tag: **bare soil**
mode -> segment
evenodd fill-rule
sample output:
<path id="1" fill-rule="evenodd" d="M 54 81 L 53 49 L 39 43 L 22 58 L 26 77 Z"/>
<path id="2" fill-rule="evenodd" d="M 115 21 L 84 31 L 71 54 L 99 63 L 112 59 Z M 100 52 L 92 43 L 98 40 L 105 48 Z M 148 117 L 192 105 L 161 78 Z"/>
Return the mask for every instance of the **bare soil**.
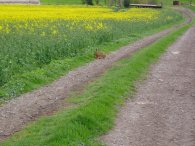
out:
<path id="1" fill-rule="evenodd" d="M 95 78 L 103 74 L 107 69 L 111 67 L 113 63 L 123 58 L 128 57 L 137 50 L 142 48 L 154 42 L 182 25 L 178 25 L 168 29 L 161 32 L 145 38 L 134 43 L 121 48 L 118 50 L 107 55 L 105 59 L 96 60 L 86 65 L 69 72 L 68 74 L 56 81 L 49 85 L 37 90 L 30 93 L 25 94 L 17 98 L 12 100 L 0 107 L 0 141 L 8 137 L 16 132 L 20 130 L 28 123 L 36 119 L 41 116 L 53 113 L 55 111 L 59 110 L 60 108 L 68 106 L 68 103 L 64 102 L 64 99 L 68 97 L 70 93 L 74 91 L 78 91 L 82 88 L 89 82 Z M 182 9 L 181 11 L 189 15 L 186 9 Z M 192 20 L 190 16 L 185 23 L 188 23 Z"/>
<path id="2" fill-rule="evenodd" d="M 195 26 L 193 26 L 175 43 L 169 48 L 167 52 L 163 55 L 158 63 L 152 66 L 150 75 L 148 77 L 143 83 L 138 85 L 137 93 L 133 99 L 129 99 L 119 113 L 117 118 L 115 127 L 106 135 L 102 137 L 103 141 L 107 143 L 110 146 L 195 146 Z"/>

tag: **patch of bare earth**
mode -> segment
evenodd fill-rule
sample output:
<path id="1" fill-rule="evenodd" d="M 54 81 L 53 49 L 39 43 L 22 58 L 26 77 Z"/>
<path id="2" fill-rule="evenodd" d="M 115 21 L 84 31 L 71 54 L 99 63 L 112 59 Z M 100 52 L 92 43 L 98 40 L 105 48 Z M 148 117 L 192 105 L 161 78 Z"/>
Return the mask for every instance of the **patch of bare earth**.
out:
<path id="1" fill-rule="evenodd" d="M 151 72 L 147 80 L 138 86 L 137 93 L 133 100 L 129 99 L 118 115 L 115 127 L 106 135 L 102 137 L 103 141 L 107 143 L 110 146 L 195 146 L 195 26 L 192 26 L 176 43 L 175 42 L 161 58 L 159 62 L 152 67 Z"/>
<path id="2" fill-rule="evenodd" d="M 84 87 L 86 84 L 95 78 L 103 74 L 107 69 L 111 67 L 113 63 L 123 58 L 128 57 L 133 53 L 139 49 L 144 47 L 154 42 L 182 25 L 179 25 L 163 31 L 143 39 L 132 44 L 121 48 L 118 50 L 110 54 L 104 59 L 94 61 L 70 72 L 66 75 L 50 85 L 37 90 L 30 93 L 25 94 L 17 98 L 12 100 L 0 107 L 0 141 L 8 137 L 16 132 L 20 130 L 29 122 L 43 115 L 52 113 L 68 105 L 68 104 L 64 102 L 64 99 L 67 98 L 72 91 L 77 91 Z M 185 22 L 187 23 L 191 21 L 191 17 Z M 187 13 L 186 10 L 180 10 L 184 13 Z"/>

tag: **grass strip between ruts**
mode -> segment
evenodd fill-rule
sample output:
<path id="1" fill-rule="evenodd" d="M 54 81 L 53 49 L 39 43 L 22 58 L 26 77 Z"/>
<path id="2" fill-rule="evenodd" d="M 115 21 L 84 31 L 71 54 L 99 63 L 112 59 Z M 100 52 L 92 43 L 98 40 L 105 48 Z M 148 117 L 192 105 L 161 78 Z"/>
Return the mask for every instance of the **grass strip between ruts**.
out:
<path id="1" fill-rule="evenodd" d="M 52 116 L 44 117 L 33 123 L 7 140 L 0 144 L 2 146 L 85 146 L 89 146 L 103 145 L 95 139 L 104 134 L 113 127 L 114 120 L 116 116 L 117 110 L 119 105 L 124 102 L 127 97 L 132 97 L 132 95 L 135 91 L 135 83 L 141 79 L 145 76 L 151 64 L 158 60 L 161 54 L 180 36 L 191 26 L 187 25 L 173 32 L 167 36 L 162 38 L 155 43 L 147 47 L 142 49 L 136 53 L 131 57 L 118 62 L 109 70 L 101 77 L 96 81 L 89 84 L 83 92 L 82 94 L 72 97 L 70 101 L 68 101 L 78 105 L 76 107 L 64 110 Z"/>

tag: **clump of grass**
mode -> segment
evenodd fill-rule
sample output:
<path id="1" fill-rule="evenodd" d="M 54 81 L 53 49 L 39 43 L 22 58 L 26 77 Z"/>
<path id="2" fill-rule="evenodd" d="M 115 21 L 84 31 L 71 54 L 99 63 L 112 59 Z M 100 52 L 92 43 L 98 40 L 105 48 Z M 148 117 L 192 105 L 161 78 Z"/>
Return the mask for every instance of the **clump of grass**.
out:
<path id="1" fill-rule="evenodd" d="M 113 125 L 113 122 L 117 112 L 117 106 L 124 101 L 127 97 L 131 97 L 135 90 L 135 82 L 139 80 L 146 74 L 148 70 L 150 65 L 155 62 L 166 49 L 170 45 L 182 34 L 189 28 L 189 26 L 185 26 L 172 33 L 165 37 L 160 39 L 159 41 L 139 51 L 130 58 L 123 60 L 119 62 L 114 66 L 99 79 L 95 82 L 91 83 L 82 94 L 72 98 L 71 101 L 80 105 L 71 109 L 60 112 L 55 115 L 49 117 L 45 117 L 32 124 L 11 138 L 2 143 L 1 142 L 1 146 L 41 146 L 45 145 L 50 146 L 69 146 L 87 145 L 94 146 L 101 145 L 101 143 L 96 140 L 96 138 L 108 131 Z"/>

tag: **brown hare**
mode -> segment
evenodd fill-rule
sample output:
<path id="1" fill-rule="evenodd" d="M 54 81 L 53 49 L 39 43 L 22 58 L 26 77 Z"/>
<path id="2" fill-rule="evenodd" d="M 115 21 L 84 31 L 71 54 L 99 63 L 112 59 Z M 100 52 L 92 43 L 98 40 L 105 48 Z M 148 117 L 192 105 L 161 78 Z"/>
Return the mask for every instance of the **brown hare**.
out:
<path id="1" fill-rule="evenodd" d="M 105 54 L 97 49 L 96 48 L 95 54 L 95 58 L 98 59 L 104 59 L 106 56 L 106 54 Z"/>

